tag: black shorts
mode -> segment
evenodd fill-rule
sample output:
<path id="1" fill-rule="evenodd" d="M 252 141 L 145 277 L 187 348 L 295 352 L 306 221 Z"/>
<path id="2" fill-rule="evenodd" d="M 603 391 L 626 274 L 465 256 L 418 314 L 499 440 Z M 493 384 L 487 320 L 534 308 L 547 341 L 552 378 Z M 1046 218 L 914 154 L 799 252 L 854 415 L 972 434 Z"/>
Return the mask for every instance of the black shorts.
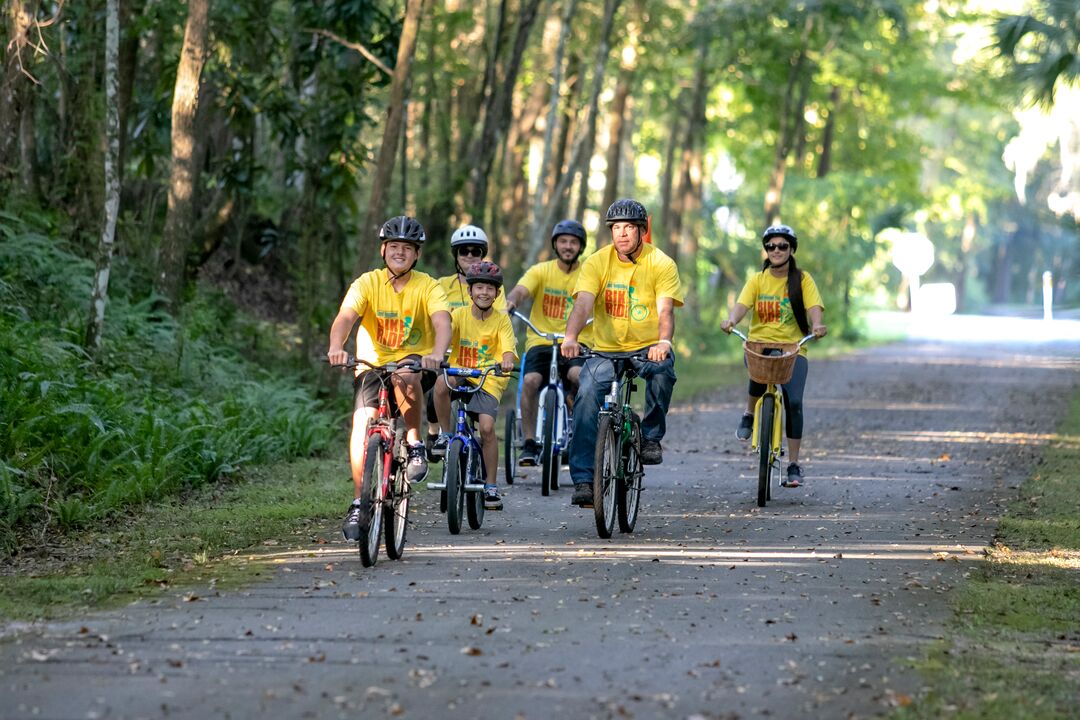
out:
<path id="1" fill-rule="evenodd" d="M 371 370 L 367 370 L 354 378 L 354 410 L 364 407 L 369 408 L 377 408 L 379 391 L 381 383 L 379 374 Z M 422 390 L 426 393 L 433 387 L 437 377 L 434 372 L 420 372 Z M 396 399 L 391 387 L 389 398 L 393 412 L 396 412 Z M 404 359 L 414 359 L 419 360 L 419 356 L 410 356 Z"/>
<path id="2" fill-rule="evenodd" d="M 549 372 L 552 350 L 551 346 L 539 346 L 528 349 L 525 361 L 525 374 L 534 373 L 540 374 L 546 383 Z M 567 382 L 567 377 L 570 367 L 582 367 L 585 363 L 585 358 L 579 357 L 571 359 L 562 358 L 561 354 L 557 361 L 560 375 L 564 384 Z"/>

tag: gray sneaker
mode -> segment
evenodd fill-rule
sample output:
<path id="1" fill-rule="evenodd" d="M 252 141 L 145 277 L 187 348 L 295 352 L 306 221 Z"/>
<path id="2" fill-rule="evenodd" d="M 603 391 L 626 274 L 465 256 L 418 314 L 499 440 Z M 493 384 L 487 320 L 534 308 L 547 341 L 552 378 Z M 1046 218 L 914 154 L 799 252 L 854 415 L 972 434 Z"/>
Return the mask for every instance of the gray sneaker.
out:
<path id="1" fill-rule="evenodd" d="M 435 457 L 441 458 L 445 456 L 450 441 L 450 437 L 448 433 L 440 432 L 434 441 L 431 447 L 431 455 Z"/>
<path id="2" fill-rule="evenodd" d="M 425 448 L 423 443 L 418 443 L 409 447 L 408 454 L 408 459 L 406 467 L 406 473 L 410 484 L 416 484 L 422 482 L 426 479 L 428 471 L 428 465 Z"/>
<path id="3" fill-rule="evenodd" d="M 800 466 L 796 463 L 790 463 L 787 468 L 786 479 L 781 483 L 783 487 L 792 488 L 796 488 L 801 487 L 804 483 L 804 477 Z"/>
<path id="4" fill-rule="evenodd" d="M 753 415 L 749 413 L 744 413 L 736 432 L 736 437 L 740 440 L 749 440 L 752 434 L 753 420 Z"/>

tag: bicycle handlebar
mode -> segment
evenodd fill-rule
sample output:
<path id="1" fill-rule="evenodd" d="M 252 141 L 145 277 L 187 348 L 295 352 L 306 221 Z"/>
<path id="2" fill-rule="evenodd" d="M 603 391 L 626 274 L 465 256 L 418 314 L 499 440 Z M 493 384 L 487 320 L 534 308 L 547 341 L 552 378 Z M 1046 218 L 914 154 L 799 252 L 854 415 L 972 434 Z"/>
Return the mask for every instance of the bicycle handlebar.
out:
<path id="1" fill-rule="evenodd" d="M 507 377 L 512 375 L 514 371 L 504 372 L 500 366 L 490 366 L 484 369 L 478 368 L 465 368 L 453 367 L 444 362 L 442 369 L 443 380 L 447 387 L 454 391 L 471 394 L 480 391 L 488 376 L 493 374 L 499 377 Z M 474 386 L 461 385 L 451 386 L 448 378 L 452 376 L 470 378 L 474 379 L 479 378 L 480 382 Z"/>
<path id="2" fill-rule="evenodd" d="M 594 350 L 586 347 L 582 347 L 579 356 L 584 358 L 593 357 L 597 357 L 612 360 L 636 360 L 650 362 L 647 352 L 639 352 L 628 355 L 621 353 L 612 353 Z"/>
<path id="3" fill-rule="evenodd" d="M 733 327 L 730 332 L 741 338 L 745 342 L 750 342 L 749 337 L 737 328 Z M 812 333 L 805 336 L 797 343 L 800 348 L 809 341 L 817 338 Z"/>
<path id="4" fill-rule="evenodd" d="M 519 319 L 526 324 L 532 332 L 550 342 L 557 343 L 565 338 L 565 333 L 546 333 L 541 331 L 530 321 L 528 317 L 516 310 L 509 311 L 510 315 Z M 586 327 L 593 322 L 593 318 L 588 318 L 586 322 Z"/>
<path id="5" fill-rule="evenodd" d="M 422 369 L 420 362 L 416 360 L 405 360 L 392 362 L 382 365 L 378 365 L 359 357 L 350 356 L 348 361 L 343 364 L 330 364 L 330 367 L 352 369 L 362 365 L 376 371 L 381 371 L 387 373 L 391 373 L 400 370 L 406 370 L 414 372 L 433 372 L 435 371 Z M 328 358 L 322 358 L 322 362 L 329 362 Z"/>

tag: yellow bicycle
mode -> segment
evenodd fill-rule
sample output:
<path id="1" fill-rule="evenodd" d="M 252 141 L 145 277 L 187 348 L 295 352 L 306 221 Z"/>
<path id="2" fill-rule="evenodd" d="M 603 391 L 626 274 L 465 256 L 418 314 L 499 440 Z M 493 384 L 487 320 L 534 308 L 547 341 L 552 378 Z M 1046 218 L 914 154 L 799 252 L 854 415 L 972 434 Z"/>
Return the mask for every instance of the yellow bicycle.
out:
<path id="1" fill-rule="evenodd" d="M 790 381 L 800 348 L 815 336 L 811 334 L 804 337 L 797 343 L 775 343 L 750 341 L 748 337 L 736 328 L 731 331 L 742 339 L 749 376 L 755 382 L 766 385 L 766 390 L 755 406 L 751 438 L 751 450 L 759 455 L 757 502 L 758 507 L 764 507 L 771 498 L 771 489 L 774 478 L 778 478 L 781 472 L 781 458 L 784 454 L 783 445 L 783 394 L 780 386 Z"/>

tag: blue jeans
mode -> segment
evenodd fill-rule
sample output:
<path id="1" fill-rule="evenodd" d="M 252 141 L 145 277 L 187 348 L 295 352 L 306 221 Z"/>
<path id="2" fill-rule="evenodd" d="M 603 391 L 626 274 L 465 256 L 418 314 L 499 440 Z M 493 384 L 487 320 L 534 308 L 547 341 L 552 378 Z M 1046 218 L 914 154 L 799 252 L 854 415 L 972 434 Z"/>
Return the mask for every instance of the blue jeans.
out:
<path id="1" fill-rule="evenodd" d="M 574 484 L 591 484 L 593 480 L 596 438 L 600 410 L 614 378 L 614 365 L 609 359 L 593 357 L 587 359 L 579 377 L 579 384 L 573 410 L 573 434 L 569 447 L 570 474 Z M 669 354 L 663 362 L 631 361 L 639 377 L 645 382 L 646 388 L 645 410 L 641 425 L 643 439 L 660 441 L 666 433 L 666 419 L 676 378 L 673 355 Z"/>

